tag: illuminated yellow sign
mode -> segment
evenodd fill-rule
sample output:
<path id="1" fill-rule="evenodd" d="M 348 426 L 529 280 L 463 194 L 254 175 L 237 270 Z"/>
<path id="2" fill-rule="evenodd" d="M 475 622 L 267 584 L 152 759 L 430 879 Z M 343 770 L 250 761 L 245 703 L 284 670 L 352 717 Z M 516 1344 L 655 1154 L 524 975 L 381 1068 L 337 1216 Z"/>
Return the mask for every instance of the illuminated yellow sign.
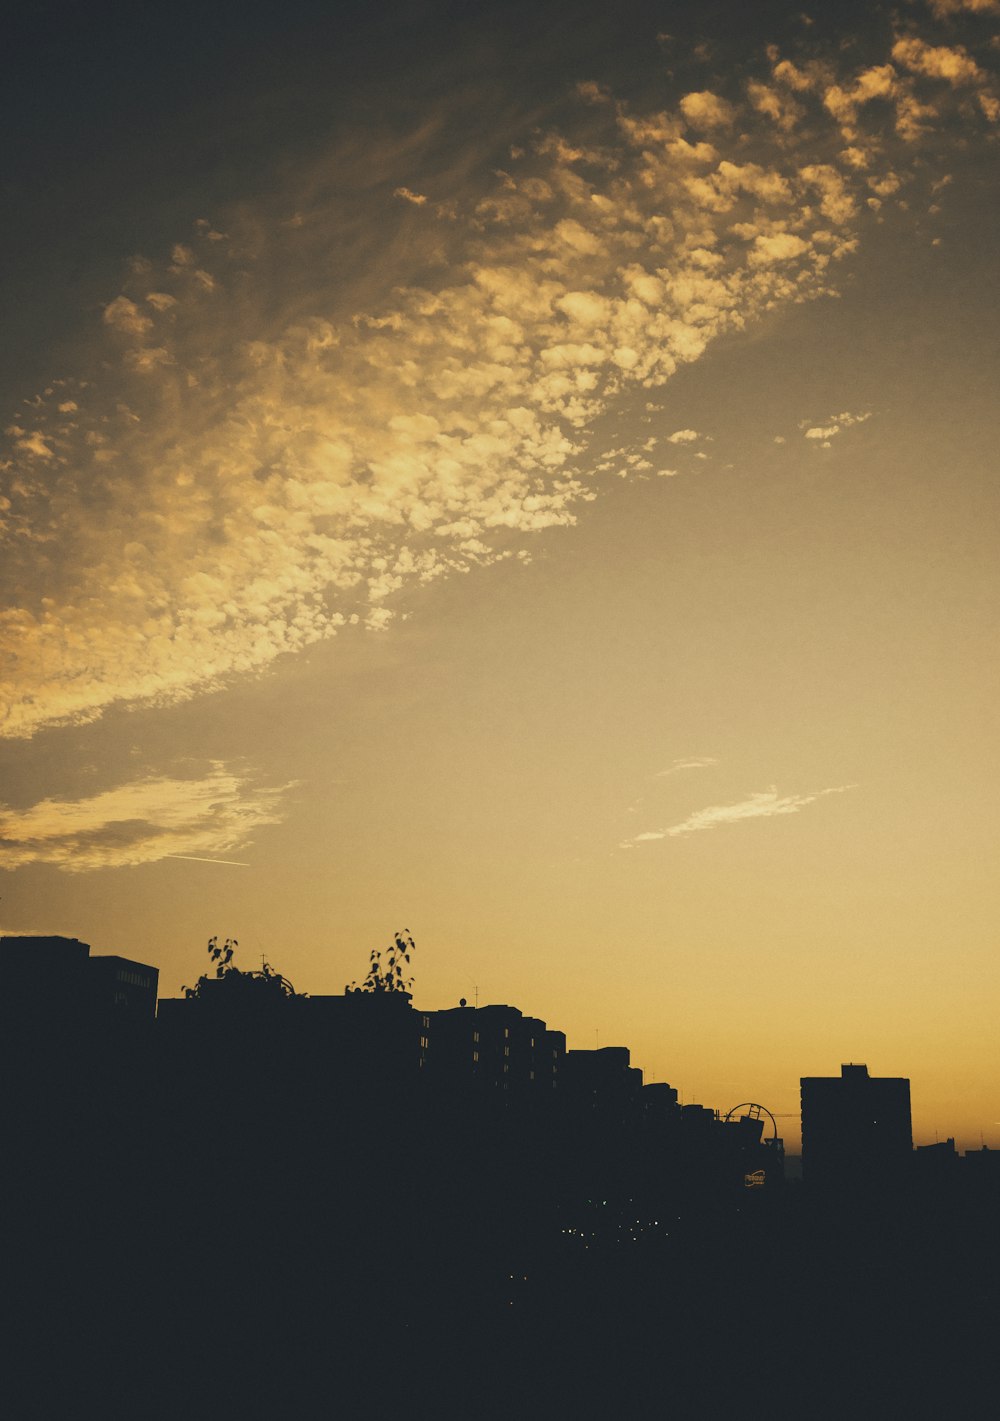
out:
<path id="1" fill-rule="evenodd" d="M 745 1174 L 744 1179 L 744 1184 L 746 1188 L 759 1188 L 764 1186 L 765 1182 L 765 1169 L 759 1169 L 753 1172 Z"/>

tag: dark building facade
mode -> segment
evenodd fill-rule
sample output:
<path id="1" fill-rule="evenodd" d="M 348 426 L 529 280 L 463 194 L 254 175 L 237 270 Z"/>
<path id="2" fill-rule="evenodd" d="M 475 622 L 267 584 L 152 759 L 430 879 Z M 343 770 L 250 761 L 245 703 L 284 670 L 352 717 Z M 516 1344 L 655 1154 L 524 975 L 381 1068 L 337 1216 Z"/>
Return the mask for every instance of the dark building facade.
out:
<path id="1" fill-rule="evenodd" d="M 550 1093 L 559 1087 L 566 1051 L 565 1034 L 550 1030 L 542 1020 L 524 1016 L 519 1009 L 502 1004 L 479 1007 L 461 1006 L 427 1013 L 428 1063 L 432 1080 L 461 1088 L 473 1085 L 485 1090 L 520 1093 Z"/>
<path id="2" fill-rule="evenodd" d="M 156 1014 L 158 969 L 117 955 L 90 956 L 90 945 L 77 939 L 58 936 L 0 936 L 0 1018 L 8 1031 L 79 1029 L 116 1024 L 151 1024 Z"/>
<path id="3" fill-rule="evenodd" d="M 844 1064 L 839 1077 L 801 1079 L 802 1142 L 803 1179 L 810 1186 L 847 1190 L 897 1181 L 913 1157 L 909 1079 L 902 1078 L 881 1078 L 870 1076 L 866 1064 Z"/>
<path id="4" fill-rule="evenodd" d="M 643 1087 L 642 1070 L 631 1066 L 629 1047 L 611 1046 L 593 1049 L 574 1049 L 567 1053 L 564 1071 L 567 1092 L 576 1099 L 596 1109 L 633 1109 L 638 1105 Z"/>

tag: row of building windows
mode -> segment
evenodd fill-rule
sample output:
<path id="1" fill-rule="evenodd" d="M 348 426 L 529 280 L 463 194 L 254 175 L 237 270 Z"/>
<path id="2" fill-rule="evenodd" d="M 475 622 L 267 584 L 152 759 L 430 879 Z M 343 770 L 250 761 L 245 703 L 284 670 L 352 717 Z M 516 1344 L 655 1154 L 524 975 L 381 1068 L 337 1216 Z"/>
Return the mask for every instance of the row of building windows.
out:
<path id="1" fill-rule="evenodd" d="M 119 968 L 116 973 L 116 980 L 140 987 L 151 988 L 152 984 L 151 979 L 145 975 L 123 968 Z"/>

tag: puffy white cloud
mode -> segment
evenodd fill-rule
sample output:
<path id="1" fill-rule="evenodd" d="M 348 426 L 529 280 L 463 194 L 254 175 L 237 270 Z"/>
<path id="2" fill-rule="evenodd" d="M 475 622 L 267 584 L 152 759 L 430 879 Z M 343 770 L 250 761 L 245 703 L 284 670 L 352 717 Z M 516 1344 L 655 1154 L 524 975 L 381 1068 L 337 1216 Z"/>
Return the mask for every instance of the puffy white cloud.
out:
<path id="1" fill-rule="evenodd" d="M 888 172 L 880 177 L 872 177 L 868 179 L 868 185 L 879 198 L 884 198 L 895 194 L 902 185 L 902 180 L 899 175 L 893 172 Z"/>
<path id="2" fill-rule="evenodd" d="M 838 414 L 829 416 L 826 423 L 821 425 L 813 425 L 807 420 L 800 423 L 805 438 L 814 441 L 823 441 L 824 447 L 828 447 L 831 440 L 843 430 L 865 422 L 873 416 L 871 410 L 854 413 L 846 411 Z"/>
<path id="3" fill-rule="evenodd" d="M 780 60 L 776 49 L 772 47 L 769 52 L 773 65 L 773 78 L 784 87 L 798 93 L 805 93 L 816 87 L 818 75 L 822 72 L 818 66 L 812 65 L 805 69 L 801 69 L 789 60 Z"/>
<path id="4" fill-rule="evenodd" d="M 31 455 L 43 461 L 50 461 L 55 457 L 53 449 L 41 431 L 27 431 L 14 426 L 6 432 L 15 434 L 14 447 L 23 454 Z"/>
<path id="5" fill-rule="evenodd" d="M 913 33 L 896 37 L 891 49 L 891 62 L 870 65 L 852 74 L 840 74 L 827 62 L 816 60 L 799 69 L 788 60 L 780 60 L 777 49 L 771 47 L 772 84 L 752 91 L 748 83 L 748 97 L 752 105 L 778 122 L 782 117 L 782 95 L 789 99 L 796 93 L 799 104 L 816 95 L 839 126 L 847 146 L 841 153 L 844 161 L 856 167 L 869 166 L 880 149 L 878 108 L 890 107 L 896 132 L 906 143 L 913 144 L 940 121 L 949 108 L 944 94 L 918 96 L 916 78 L 936 80 L 953 90 L 971 86 L 976 90 L 980 108 L 990 123 L 997 98 L 990 78 L 963 46 L 935 46 Z M 794 128 L 796 121 L 784 121 L 786 129 Z M 871 131 L 865 135 L 866 123 Z"/>
<path id="6" fill-rule="evenodd" d="M 982 83 L 986 78 L 985 73 L 963 46 L 931 46 L 917 36 L 905 36 L 897 40 L 892 49 L 892 54 L 895 61 L 912 72 L 932 78 L 942 79 L 952 86 L 957 86 Z"/>
<path id="7" fill-rule="evenodd" d="M 140 308 L 126 296 L 120 294 L 104 308 L 103 319 L 106 324 L 128 335 L 142 335 L 151 329 L 153 323 L 150 317 L 141 312 Z"/>
<path id="8" fill-rule="evenodd" d="M 35 863 L 50 864 L 70 873 L 137 865 L 171 857 L 214 856 L 247 848 L 256 829 L 283 822 L 282 800 L 290 786 L 270 790 L 254 784 L 251 777 L 214 761 L 197 777 L 152 776 L 79 800 L 46 799 L 20 812 L 0 804 L 0 867 L 12 869 Z"/>
<path id="9" fill-rule="evenodd" d="M 690 126 L 726 112 L 716 94 L 688 94 L 678 111 L 634 112 L 594 85 L 584 89 L 586 139 L 544 132 L 518 150 L 490 193 L 452 200 L 449 220 L 397 179 L 414 170 L 409 157 L 384 188 L 410 205 L 406 228 L 427 260 L 423 270 L 372 272 L 352 310 L 335 280 L 338 226 L 328 171 L 298 177 L 269 204 L 233 209 L 217 227 L 202 218 L 164 261 L 133 261 L 121 291 L 108 302 L 76 380 L 61 382 L 13 417 L 0 467 L 0 578 L 8 592 L 0 619 L 0 735 L 31 736 L 41 725 L 89 721 L 113 703 L 177 701 L 356 625 L 381 630 L 420 585 L 500 559 L 525 556 L 533 533 L 571 524 L 607 474 L 659 472 L 635 449 L 603 462 L 595 424 L 629 390 L 654 393 L 722 334 L 741 330 L 765 313 L 835 292 L 836 263 L 853 252 L 868 216 L 860 200 L 909 175 L 888 149 L 913 82 L 885 64 L 838 76 L 824 63 L 794 65 L 772 52 L 768 84 L 748 88 L 747 136 L 712 122 L 712 143 L 690 141 Z M 885 100 L 894 106 L 888 132 L 843 143 L 829 92 L 838 87 L 855 129 Z M 948 94 L 953 81 L 920 50 L 921 82 L 939 69 Z M 665 442 L 692 443 L 698 432 L 680 428 Z M 790 121 L 799 106 L 810 106 L 809 124 Z M 925 120 L 920 108 L 908 110 L 915 132 Z"/>
<path id="10" fill-rule="evenodd" d="M 856 204 L 849 188 L 848 181 L 831 164 L 808 164 L 800 170 L 800 179 L 818 194 L 821 214 L 833 223 L 841 225 L 851 220 L 856 213 Z"/>
<path id="11" fill-rule="evenodd" d="M 931 46 L 914 34 L 900 38 L 893 46 L 892 54 L 897 63 L 917 75 L 946 82 L 952 89 L 971 88 L 975 90 L 979 107 L 989 123 L 1000 122 L 1000 100 L 990 75 L 977 63 L 964 46 Z"/>
<path id="12" fill-rule="evenodd" d="M 785 232 L 772 233 L 755 236 L 754 248 L 750 255 L 749 261 L 756 266 L 764 266 L 777 262 L 790 261 L 802 255 L 810 250 L 810 243 L 795 233 Z"/>
<path id="13" fill-rule="evenodd" d="M 806 112 L 803 106 L 780 87 L 773 87 L 759 81 L 750 80 L 747 85 L 747 97 L 753 108 L 767 117 L 785 132 L 790 132 L 802 118 Z"/>
<path id="14" fill-rule="evenodd" d="M 680 109 L 687 123 L 697 129 L 727 128 L 732 126 L 737 112 L 727 100 L 709 91 L 690 92 L 680 100 Z"/>

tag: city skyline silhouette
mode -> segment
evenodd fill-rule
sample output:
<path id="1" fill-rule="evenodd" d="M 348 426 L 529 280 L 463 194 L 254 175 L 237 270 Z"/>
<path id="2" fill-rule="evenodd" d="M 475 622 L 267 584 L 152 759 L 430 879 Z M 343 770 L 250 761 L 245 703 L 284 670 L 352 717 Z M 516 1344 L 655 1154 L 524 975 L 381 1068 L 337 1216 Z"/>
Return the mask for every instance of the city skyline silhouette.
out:
<path id="1" fill-rule="evenodd" d="M 5 1084 L 2 1123 L 8 1162 L 3 1226 L 15 1347 L 8 1394 L 49 1412 L 64 1384 L 109 1415 L 210 1415 L 251 1404 L 307 1411 L 320 1396 L 360 1414 L 388 1415 L 408 1400 L 436 1415 L 458 1415 L 487 1377 L 499 1414 L 519 1395 L 523 1414 L 620 1406 L 652 1416 L 662 1389 L 708 1416 L 764 1401 L 785 1415 L 778 1393 L 760 1393 L 745 1356 L 780 1341 L 788 1402 L 870 1416 L 894 1407 L 936 1415 L 986 1381 L 981 1362 L 1000 1311 L 1000 1150 L 956 1153 L 953 1141 L 912 1148 L 908 1080 L 874 1077 L 863 1064 L 843 1064 L 839 1076 L 802 1079 L 803 1175 L 787 1175 L 775 1120 L 752 1101 L 726 1114 L 680 1100 L 666 1083 L 644 1084 L 625 1047 L 567 1050 L 564 1034 L 510 1006 L 467 1004 L 427 1013 L 411 1004 L 413 938 L 404 931 L 371 955 L 368 977 L 336 996 L 301 995 L 274 965 L 240 968 L 235 943 L 209 939 L 208 969 L 182 997 L 156 1000 L 156 970 L 126 958 L 93 956 L 79 939 L 0 938 L 0 1046 Z M 186 1366 L 148 1390 L 155 1355 L 162 1346 L 186 1348 Z M 933 1345 L 939 1371 L 927 1379 L 912 1349 Z M 472 1370 L 453 1367 L 457 1346 Z"/>
<path id="2" fill-rule="evenodd" d="M 993 6 L 918 0 L 903 10 L 852 3 L 812 16 L 783 3 L 585 7 L 568 26 L 559 7 L 508 0 L 484 13 L 447 4 L 213 6 L 211 22 L 183 0 L 202 41 L 192 57 L 179 19 L 104 11 L 92 21 L 37 4 L 12 29 L 8 130 L 17 136 L 0 296 L 2 670 L 0 674 L 0 931 L 69 934 L 156 962 L 171 992 L 186 981 L 188 949 L 214 925 L 322 992 L 337 992 L 390 920 L 432 945 L 421 985 L 436 1008 L 463 996 L 523 1001 L 578 1042 L 627 1039 L 647 1073 L 720 1105 L 745 1097 L 794 1113 L 797 1080 L 845 1056 L 912 1073 L 917 1136 L 1000 1145 L 993 1042 L 995 773 L 996 266 L 991 242 L 998 90 Z"/>
<path id="3" fill-rule="evenodd" d="M 689 1101 L 667 1082 L 647 1080 L 625 1043 L 569 1047 L 565 1033 L 507 1003 L 470 1003 L 463 996 L 455 1006 L 433 1009 L 414 1007 L 416 943 L 407 929 L 393 935 L 387 947 L 370 949 L 367 974 L 334 996 L 301 992 L 262 955 L 259 969 L 243 965 L 237 939 L 208 939 L 208 966 L 179 997 L 158 997 L 158 968 L 115 955 L 95 954 L 81 940 L 41 935 L 0 936 L 4 1021 L 15 1036 L 52 1034 L 61 1022 L 87 1033 L 104 1023 L 114 1033 L 124 1024 L 151 1039 L 179 1033 L 180 1042 L 226 1031 L 227 1024 L 245 1020 L 248 1030 L 267 1032 L 277 1025 L 290 1036 L 316 1034 L 347 1071 L 345 1051 L 359 1050 L 367 1059 L 379 1056 L 382 1026 L 375 1026 L 370 1042 L 350 1021 L 395 1022 L 391 1054 L 403 1078 L 447 1083 L 446 1087 L 548 1094 L 560 1087 L 599 1093 L 609 1086 L 626 1097 L 645 1098 L 646 1109 L 739 1126 L 745 1142 L 767 1147 L 761 1157 L 771 1184 L 799 1178 L 795 1155 L 789 1172 L 779 1123 L 795 1119 L 789 1111 L 776 1114 L 760 1102 L 744 1101 L 728 1108 Z M 922 1142 L 913 1138 L 909 1079 L 872 1077 L 866 1063 L 841 1063 L 839 1076 L 800 1078 L 802 1116 L 813 1115 L 812 1176 L 842 1179 L 844 1157 L 856 1154 L 859 1167 L 893 1171 L 891 1162 L 922 1150 L 958 1159 L 954 1136 Z M 744 1171 L 745 1187 L 763 1183 L 764 1170 Z M 396 1016 L 371 1015 L 381 1000 Z M 802 1136 L 794 1124 L 786 1127 L 801 1150 Z M 979 1155 L 994 1154 L 981 1139 Z M 867 1144 L 864 1131 L 876 1127 Z"/>
<path id="4" fill-rule="evenodd" d="M 344 1414 L 688 1415 L 781 1414 L 947 1415 L 949 1384 L 971 1390 L 996 1324 L 1000 962 L 997 953 L 1000 324 L 1000 0 L 698 1 L 219 0 L 157 7 L 33 0 L 6 23 L 0 230 L 0 1005 L 9 1297 L 27 1384 L 71 1383 L 74 1338 L 95 1384 L 29 1413 L 168 1414 L 250 1412 L 313 1414 L 277 1382 L 339 1373 Z M 109 1378 L 132 1370 L 146 1384 L 117 1402 Z M 346 1401 L 364 1376 L 371 1404 Z"/>

